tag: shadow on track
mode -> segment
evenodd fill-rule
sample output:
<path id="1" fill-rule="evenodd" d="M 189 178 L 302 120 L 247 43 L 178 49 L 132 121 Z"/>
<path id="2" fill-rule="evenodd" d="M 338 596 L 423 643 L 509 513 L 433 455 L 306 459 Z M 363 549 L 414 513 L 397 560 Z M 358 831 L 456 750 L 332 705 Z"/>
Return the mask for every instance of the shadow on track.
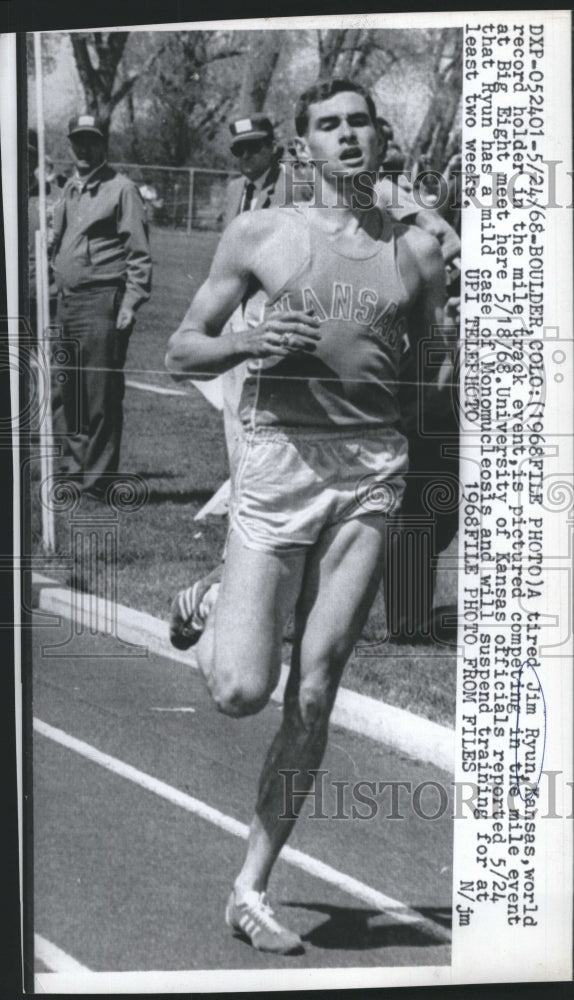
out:
<path id="1" fill-rule="evenodd" d="M 343 907 L 319 903 L 308 903 L 286 902 L 281 905 L 327 914 L 327 920 L 303 935 L 303 940 L 319 948 L 335 950 L 364 950 L 385 947 L 428 947 L 446 943 L 426 931 L 413 925 L 395 923 L 390 916 L 377 910 L 364 908 Z M 450 910 L 427 908 L 419 911 L 425 917 L 435 920 L 443 926 L 450 927 Z"/>
<path id="2" fill-rule="evenodd" d="M 146 501 L 146 505 L 159 505 L 169 503 L 179 504 L 183 505 L 196 503 L 203 506 L 213 495 L 213 490 L 164 491 L 152 489 Z"/>

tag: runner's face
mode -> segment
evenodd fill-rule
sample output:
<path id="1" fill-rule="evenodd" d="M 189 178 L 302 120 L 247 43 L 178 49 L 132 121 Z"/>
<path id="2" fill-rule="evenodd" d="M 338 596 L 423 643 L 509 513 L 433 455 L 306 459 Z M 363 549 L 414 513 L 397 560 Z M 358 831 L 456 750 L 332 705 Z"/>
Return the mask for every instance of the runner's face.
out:
<path id="1" fill-rule="evenodd" d="M 381 150 L 380 136 L 372 119 L 365 99 L 361 94 L 350 91 L 336 94 L 324 101 L 308 106 L 309 122 L 306 135 L 303 139 L 309 158 L 315 161 L 322 161 L 323 176 L 327 180 L 335 174 L 355 174 L 361 171 L 371 171 L 377 168 Z"/>
<path id="2" fill-rule="evenodd" d="M 69 138 L 72 150 L 74 162 L 80 174 L 86 174 L 90 172 L 105 161 L 106 145 L 104 139 L 95 133 L 89 132 L 79 132 Z"/>

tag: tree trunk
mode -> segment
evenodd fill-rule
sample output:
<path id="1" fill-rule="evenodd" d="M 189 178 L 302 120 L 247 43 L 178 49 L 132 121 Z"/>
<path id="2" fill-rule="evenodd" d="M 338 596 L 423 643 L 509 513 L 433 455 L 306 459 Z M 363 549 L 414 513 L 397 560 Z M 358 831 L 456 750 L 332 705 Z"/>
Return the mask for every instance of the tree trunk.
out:
<path id="1" fill-rule="evenodd" d="M 435 169 L 442 169 L 447 164 L 445 159 L 450 136 L 460 102 L 460 94 L 458 84 L 462 62 L 462 39 L 458 29 L 444 29 L 441 33 L 440 40 L 437 46 L 437 57 L 435 61 L 435 72 L 432 91 L 427 110 L 411 149 L 411 157 L 415 161 L 424 154 L 430 158 Z"/>
<path id="2" fill-rule="evenodd" d="M 335 74 L 337 63 L 343 49 L 346 37 L 349 33 L 349 29 L 329 29 L 325 30 L 319 30 L 317 34 L 319 58 L 319 80 L 330 80 Z"/>
<path id="3" fill-rule="evenodd" d="M 70 39 L 78 72 L 85 96 L 85 111 L 100 118 L 107 130 L 114 107 L 129 92 L 139 74 L 123 82 L 118 90 L 114 90 L 119 66 L 130 32 L 97 32 L 87 33 L 70 33 Z"/>
<path id="4" fill-rule="evenodd" d="M 141 157 L 139 143 L 138 133 L 133 96 L 133 90 L 129 90 L 127 97 L 128 117 L 129 117 L 131 136 L 131 158 L 133 162 L 139 162 Z"/>
<path id="5" fill-rule="evenodd" d="M 362 29 L 350 29 L 345 31 L 344 46 L 344 50 L 342 45 L 335 68 L 339 77 L 356 79 L 356 75 L 354 72 L 355 63 L 359 49 L 364 42 Z"/>
<path id="6" fill-rule="evenodd" d="M 263 111 L 268 92 L 281 51 L 282 35 L 281 31 L 268 31 L 256 36 L 251 45 L 249 55 L 246 60 L 240 94 L 239 108 L 241 114 L 258 113 Z"/>

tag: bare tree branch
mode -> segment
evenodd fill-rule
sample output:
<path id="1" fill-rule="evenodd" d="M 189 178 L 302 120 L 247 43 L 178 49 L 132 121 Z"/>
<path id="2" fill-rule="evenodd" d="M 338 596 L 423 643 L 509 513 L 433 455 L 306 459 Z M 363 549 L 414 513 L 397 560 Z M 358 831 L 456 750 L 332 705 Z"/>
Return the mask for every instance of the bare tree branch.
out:
<path id="1" fill-rule="evenodd" d="M 214 62 L 220 60 L 224 60 L 228 58 L 238 56 L 245 55 L 247 49 L 241 48 L 226 51 L 219 53 L 214 53 L 209 56 L 206 60 L 206 64 Z"/>
<path id="2" fill-rule="evenodd" d="M 163 53 L 165 46 L 161 45 L 157 50 L 153 52 L 138 71 L 124 80 L 116 90 L 112 93 L 110 101 L 112 109 L 116 107 L 120 102 L 133 88 L 140 78 L 144 77 L 150 70 L 159 57 Z"/>
<path id="3" fill-rule="evenodd" d="M 97 73 L 92 64 L 89 53 L 88 46 L 88 36 L 83 33 L 73 33 L 69 36 L 71 41 L 78 73 L 84 89 L 86 99 L 87 109 L 95 114 L 98 108 L 97 95 Z"/>
<path id="4" fill-rule="evenodd" d="M 123 81 L 121 85 L 115 90 L 111 96 L 110 101 L 111 108 L 114 109 L 128 93 L 130 93 L 137 82 L 140 78 L 140 74 L 138 73 Z"/>
<path id="5" fill-rule="evenodd" d="M 122 57 L 124 52 L 129 35 L 129 32 L 110 32 L 107 37 L 109 50 L 113 55 L 117 64 Z"/>
<path id="6" fill-rule="evenodd" d="M 330 79 L 334 74 L 336 65 L 349 29 L 330 29 L 323 31 L 319 29 L 317 33 L 319 57 L 320 57 L 319 75 L 319 79 Z"/>
<path id="7" fill-rule="evenodd" d="M 268 92 L 280 55 L 282 42 L 281 32 L 265 32 L 257 39 L 250 48 L 249 58 L 246 60 L 240 94 L 239 105 L 244 112 L 262 112 Z"/>
<path id="8" fill-rule="evenodd" d="M 443 167 L 445 154 L 456 117 L 460 102 L 460 69 L 462 65 L 462 40 L 458 32 L 451 33 L 451 29 L 444 29 L 437 40 L 432 91 L 427 110 L 411 148 L 412 155 L 416 160 L 422 155 L 428 156 L 433 165 L 439 169 Z M 452 50 L 447 57 L 446 66 L 444 60 L 446 51 L 449 46 Z"/>

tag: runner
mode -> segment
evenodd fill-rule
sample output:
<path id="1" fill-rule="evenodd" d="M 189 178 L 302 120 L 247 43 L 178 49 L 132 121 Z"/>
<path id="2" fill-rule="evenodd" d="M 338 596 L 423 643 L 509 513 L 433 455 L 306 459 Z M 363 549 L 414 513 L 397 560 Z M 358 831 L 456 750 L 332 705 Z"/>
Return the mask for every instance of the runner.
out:
<path id="1" fill-rule="evenodd" d="M 259 949 L 288 954 L 303 947 L 300 938 L 276 921 L 265 894 L 271 870 L 301 808 L 302 796 L 284 803 L 282 770 L 298 770 L 301 790 L 310 788 L 326 746 L 329 717 L 345 663 L 360 635 L 383 573 L 387 516 L 399 507 L 408 463 L 406 438 L 401 431 L 397 397 L 401 345 L 407 332 L 412 343 L 433 336 L 433 365 L 446 341 L 441 325 L 445 291 L 444 267 L 436 241 L 416 228 L 399 225 L 356 191 L 364 191 L 380 160 L 380 140 L 371 95 L 347 80 L 316 84 L 302 95 L 295 110 L 299 157 L 321 164 L 321 196 L 307 206 L 240 214 L 223 235 L 208 278 L 170 342 L 166 362 L 173 374 L 211 377 L 247 361 L 239 412 L 244 430 L 242 449 L 234 478 L 226 559 L 217 602 L 197 646 L 198 661 L 217 707 L 235 718 L 255 713 L 265 705 L 279 678 L 283 630 L 288 614 L 295 609 L 295 635 L 282 724 L 264 762 L 246 856 L 227 904 L 226 922 Z M 221 329 L 254 278 L 268 297 L 264 323 L 220 337 Z M 425 405 L 442 406 L 451 371 L 448 352 L 426 395 Z"/>

